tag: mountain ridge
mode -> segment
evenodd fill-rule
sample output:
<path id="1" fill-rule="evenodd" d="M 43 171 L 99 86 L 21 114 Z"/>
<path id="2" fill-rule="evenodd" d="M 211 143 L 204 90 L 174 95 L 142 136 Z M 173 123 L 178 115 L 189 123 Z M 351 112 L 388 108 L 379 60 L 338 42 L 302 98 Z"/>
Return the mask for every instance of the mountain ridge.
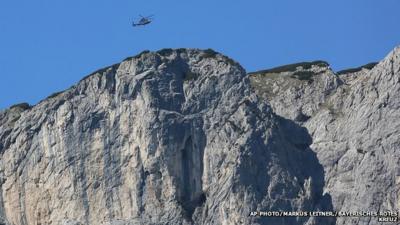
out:
<path id="1" fill-rule="evenodd" d="M 322 60 L 314 60 L 312 61 L 308 61 L 298 62 L 276 66 L 271 68 L 258 70 L 256 71 L 247 72 L 248 75 L 264 73 L 270 73 L 275 70 L 279 70 L 281 72 L 286 72 L 291 70 L 295 67 L 300 66 L 309 66 L 315 64 L 322 64 L 328 67 L 331 65 L 326 61 Z M 222 55 L 223 54 L 211 49 L 187 48 L 178 48 L 174 49 L 170 48 L 164 48 L 156 51 L 144 50 L 137 54 L 133 56 L 127 57 L 121 62 L 128 60 L 139 57 L 143 54 L 150 53 L 157 53 L 162 54 L 167 53 L 173 51 L 182 51 L 186 49 L 201 50 L 205 51 L 212 52 L 212 54 L 218 54 Z M 356 67 L 351 67 L 342 69 L 335 72 L 338 75 L 344 74 L 348 72 L 353 73 L 359 71 L 364 68 L 369 70 L 373 68 L 379 62 L 372 62 Z M 71 88 L 68 88 L 63 90 L 55 92 L 46 97 L 35 104 L 31 104 L 27 102 L 20 102 L 10 106 L 1 110 L 6 110 L 19 105 L 20 104 L 29 104 L 30 107 L 34 106 L 45 99 L 50 98 L 67 90 Z M 90 73 L 79 80 L 78 83 L 83 80 L 97 73 L 101 73 L 105 70 L 116 67 L 121 63 L 115 63 L 96 70 Z"/>
<path id="2" fill-rule="evenodd" d="M 185 49 L 166 49 L 155 52 L 145 52 L 90 74 L 69 89 L 43 100 L 29 109 L 25 104 L 11 107 L 0 114 L 0 222 L 8 225 L 53 224 L 67 225 L 90 224 L 277 224 L 376 224 L 376 218 L 270 217 L 249 216 L 252 211 L 320 211 L 399 210 L 399 192 L 395 184 L 400 160 L 396 153 L 399 143 L 397 139 L 400 114 L 396 111 L 400 106 L 400 102 L 395 97 L 400 91 L 400 48 L 395 48 L 388 56 L 371 70 L 365 69 L 339 76 L 325 64 L 321 67 L 318 63 L 296 65 L 288 70 L 271 70 L 267 73 L 248 73 L 235 61 L 213 50 Z"/>

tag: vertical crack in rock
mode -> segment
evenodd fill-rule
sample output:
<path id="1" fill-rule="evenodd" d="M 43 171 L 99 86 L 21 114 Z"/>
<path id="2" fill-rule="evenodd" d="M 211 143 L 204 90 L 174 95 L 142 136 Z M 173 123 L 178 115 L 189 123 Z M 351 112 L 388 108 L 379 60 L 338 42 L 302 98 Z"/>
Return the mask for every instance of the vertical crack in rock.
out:
<path id="1" fill-rule="evenodd" d="M 191 191 L 196 189 L 195 188 L 194 179 L 196 178 L 191 176 L 195 175 L 191 170 L 193 164 L 192 157 L 193 151 L 192 140 L 190 136 L 189 136 L 185 142 L 185 146 L 182 150 L 182 175 L 181 188 L 183 189 L 182 200 L 183 208 L 184 208 L 188 218 L 192 218 L 191 217 L 194 211 L 194 205 L 192 202 L 192 195 Z"/>
<path id="2" fill-rule="evenodd" d="M 77 181 L 78 185 L 78 190 L 80 193 L 83 206 L 84 214 L 84 222 L 89 225 L 89 216 L 90 212 L 88 195 L 87 190 L 87 185 L 86 166 L 85 164 L 86 158 L 85 154 L 86 150 L 81 144 L 78 149 L 79 149 L 79 153 L 77 154 L 78 158 L 75 162 L 78 161 L 77 163 L 74 163 L 75 172 L 77 179 L 80 179 Z M 82 139 L 79 143 L 83 143 Z"/>
<path id="3" fill-rule="evenodd" d="M 119 211 L 120 205 L 120 200 L 118 197 L 118 189 L 121 184 L 121 151 L 120 147 L 118 143 L 118 138 L 115 136 L 120 128 L 118 123 L 114 124 L 105 123 L 104 121 L 108 121 L 105 116 L 106 114 L 104 111 L 97 116 L 93 118 L 96 122 L 95 126 L 105 133 L 100 134 L 103 141 L 103 161 L 104 165 L 103 170 L 105 205 L 107 209 L 109 220 L 114 219 L 117 213 L 114 211 Z"/>
<path id="4" fill-rule="evenodd" d="M 19 206 L 21 214 L 20 220 L 20 224 L 23 225 L 28 225 L 26 215 L 26 208 L 25 201 L 24 201 L 26 196 L 25 187 L 22 183 L 22 179 L 20 177 L 19 186 Z"/>
<path id="5" fill-rule="evenodd" d="M 141 167 L 140 175 L 140 179 L 137 196 L 136 196 L 139 200 L 138 204 L 139 206 L 139 213 L 143 213 L 145 209 L 144 205 L 145 203 L 144 195 L 146 186 L 146 180 L 149 174 L 149 172 L 143 170 L 143 167 Z"/>
<path id="6" fill-rule="evenodd" d="M 181 191 L 180 201 L 184 210 L 185 216 L 188 220 L 193 222 L 193 215 L 196 209 L 197 208 L 202 206 L 206 200 L 203 191 L 202 179 L 204 166 L 203 164 L 204 144 L 204 133 L 197 127 L 200 125 L 193 121 L 189 136 L 185 139 L 183 148 L 181 151 L 181 168 L 182 174 L 181 174 L 179 187 Z"/>
<path id="7" fill-rule="evenodd" d="M 112 189 L 112 181 L 113 177 L 112 172 L 113 167 L 112 162 L 110 150 L 110 147 L 108 143 L 108 139 L 106 137 L 104 141 L 103 158 L 104 168 L 103 166 L 104 185 L 105 205 L 105 206 L 108 212 L 108 218 L 111 219 L 112 217 Z"/>

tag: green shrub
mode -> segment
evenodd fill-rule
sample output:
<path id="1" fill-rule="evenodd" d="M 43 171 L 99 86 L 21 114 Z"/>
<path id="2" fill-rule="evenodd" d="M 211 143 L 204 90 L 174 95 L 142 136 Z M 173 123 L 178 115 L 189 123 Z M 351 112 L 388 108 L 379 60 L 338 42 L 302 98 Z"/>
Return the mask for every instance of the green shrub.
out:
<path id="1" fill-rule="evenodd" d="M 10 109 L 19 108 L 20 108 L 24 110 L 30 109 L 31 107 L 29 104 L 24 102 L 25 103 L 21 103 L 17 104 L 11 106 Z"/>
<path id="2" fill-rule="evenodd" d="M 337 75 L 341 75 L 349 73 L 353 73 L 361 71 L 364 68 L 370 70 L 375 67 L 378 63 L 376 62 L 371 62 L 373 63 L 369 63 L 359 67 L 346 69 L 345 70 L 341 70 L 336 73 Z"/>
<path id="3" fill-rule="evenodd" d="M 61 92 L 56 92 L 47 97 L 46 99 L 54 98 L 63 93 L 63 91 L 59 91 Z"/>
<path id="4" fill-rule="evenodd" d="M 188 50 L 185 48 L 179 48 L 175 50 L 177 51 L 176 52 L 179 54 L 186 52 Z"/>
<path id="5" fill-rule="evenodd" d="M 369 63 L 363 66 L 362 67 L 370 70 L 374 68 L 378 63 L 379 62 L 371 62 L 373 63 Z"/>
<path id="6" fill-rule="evenodd" d="M 250 74 L 256 74 L 273 73 L 292 72 L 296 71 L 297 69 L 297 67 L 301 67 L 304 69 L 309 69 L 314 65 L 318 66 L 319 67 L 328 67 L 329 65 L 327 62 L 319 60 L 315 61 L 309 62 L 303 62 L 281 66 L 269 69 L 263 70 L 258 71 L 249 73 Z"/>
<path id="7" fill-rule="evenodd" d="M 314 74 L 313 72 L 309 71 L 297 71 L 299 72 L 295 72 L 292 76 L 293 76 L 300 80 L 310 80 L 311 78 Z"/>
<path id="8" fill-rule="evenodd" d="M 218 53 L 215 51 L 211 49 L 207 49 L 203 51 L 202 57 L 205 58 L 211 58 L 215 57 Z"/>
<path id="9" fill-rule="evenodd" d="M 167 56 L 172 54 L 173 53 L 173 49 L 169 48 L 166 48 L 162 49 L 156 52 L 160 55 L 163 56 Z"/>
<path id="10" fill-rule="evenodd" d="M 145 50 L 143 51 L 136 56 L 134 57 L 139 58 L 144 54 L 147 54 L 151 52 L 149 50 Z"/>
<path id="11" fill-rule="evenodd" d="M 226 56 L 225 59 L 226 60 L 228 64 L 232 65 L 236 65 L 237 63 L 237 62 L 230 58 Z"/>
<path id="12" fill-rule="evenodd" d="M 308 71 L 298 71 L 294 73 L 292 73 L 294 74 L 290 76 L 293 78 L 295 78 L 300 80 L 313 81 L 312 78 L 315 74 L 314 72 Z"/>
<path id="13" fill-rule="evenodd" d="M 150 53 L 150 51 L 149 50 L 145 50 L 135 56 L 131 57 L 128 57 L 123 60 L 124 61 L 126 61 L 134 59 L 139 58 L 144 54 Z"/>

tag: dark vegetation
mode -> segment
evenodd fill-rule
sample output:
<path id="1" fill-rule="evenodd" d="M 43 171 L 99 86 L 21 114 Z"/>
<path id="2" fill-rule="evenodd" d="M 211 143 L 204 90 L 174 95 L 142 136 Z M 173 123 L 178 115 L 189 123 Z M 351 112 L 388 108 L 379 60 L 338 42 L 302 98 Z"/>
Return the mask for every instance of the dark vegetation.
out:
<path id="1" fill-rule="evenodd" d="M 196 79 L 199 75 L 190 71 L 186 72 L 184 74 L 184 81 L 188 81 Z"/>
<path id="2" fill-rule="evenodd" d="M 205 50 L 204 50 L 202 55 L 200 56 L 203 58 L 212 58 L 216 56 L 219 53 L 211 49 L 207 49 Z M 169 48 L 165 48 L 155 52 L 162 56 L 166 56 L 171 55 L 174 51 L 174 49 Z M 175 51 L 179 54 L 184 52 L 187 50 L 184 48 L 175 49 Z"/>
<path id="3" fill-rule="evenodd" d="M 238 65 L 238 63 L 232 59 L 226 56 L 224 57 L 227 63 L 231 65 Z"/>
<path id="4" fill-rule="evenodd" d="M 370 70 L 374 68 L 378 63 L 379 62 L 371 62 L 373 63 L 369 63 L 363 66 L 363 68 L 369 69 Z"/>
<path id="5" fill-rule="evenodd" d="M 135 59 L 139 58 L 144 54 L 150 53 L 150 51 L 149 50 L 145 50 L 143 51 L 137 55 L 132 57 L 128 57 L 123 60 L 123 61 L 132 60 L 130 59 Z"/>
<path id="6" fill-rule="evenodd" d="M 281 66 L 269 69 L 263 70 L 258 71 L 249 73 L 250 74 L 257 74 L 272 73 L 291 72 L 296 71 L 297 67 L 301 67 L 304 69 L 309 69 L 314 65 L 321 67 L 328 67 L 329 65 L 328 63 L 324 61 L 319 60 L 317 61 L 307 62 L 303 62 Z"/>
<path id="7" fill-rule="evenodd" d="M 156 52 L 157 53 L 162 56 L 168 56 L 170 55 L 175 51 L 179 54 L 186 52 L 186 49 L 184 48 L 179 48 L 174 50 L 174 49 L 169 48 L 166 48 L 162 49 Z"/>
<path id="8" fill-rule="evenodd" d="M 30 109 L 31 107 L 29 104 L 24 102 L 25 103 L 21 103 L 17 104 L 11 106 L 10 109 L 19 108 L 20 108 L 24 110 Z"/>
<path id="9" fill-rule="evenodd" d="M 176 52 L 179 54 L 186 52 L 186 49 L 184 48 L 179 48 L 175 50 L 177 51 Z"/>
<path id="10" fill-rule="evenodd" d="M 168 56 L 172 54 L 175 51 L 179 54 L 186 51 L 186 49 L 184 48 L 174 49 L 176 50 L 169 48 L 165 48 L 155 52 L 162 56 Z M 219 53 L 215 51 L 212 49 L 205 49 L 200 56 L 201 59 L 212 58 L 216 57 Z M 223 56 L 225 60 L 226 61 L 218 61 L 221 62 L 225 62 L 229 64 L 230 65 L 238 65 L 238 63 L 231 58 L 227 57 L 228 56 Z M 192 74 L 188 73 L 188 75 L 185 75 L 185 80 L 189 80 L 194 78 L 198 76 L 196 74 L 196 76 Z"/>
<path id="11" fill-rule="evenodd" d="M 202 58 L 212 58 L 216 57 L 219 53 L 215 51 L 212 49 L 207 49 L 203 51 Z M 237 65 L 238 63 L 231 58 L 226 56 L 222 55 L 227 63 L 231 65 Z"/>
<path id="12" fill-rule="evenodd" d="M 364 68 L 370 70 L 375 67 L 378 63 L 376 62 L 371 62 L 373 63 L 369 63 L 365 65 L 355 68 L 351 68 L 343 70 L 337 72 L 336 74 L 339 75 L 350 73 L 354 73 L 360 71 Z"/>
<path id="13" fill-rule="evenodd" d="M 21 114 L 19 112 L 17 115 L 13 115 L 13 117 L 12 117 L 10 122 L 13 123 L 14 123 L 20 119 L 21 118 Z"/>
<path id="14" fill-rule="evenodd" d="M 47 97 L 46 99 L 54 98 L 63 93 L 63 91 L 59 91 L 61 92 L 56 92 Z"/>
<path id="15" fill-rule="evenodd" d="M 118 66 L 119 68 L 120 63 L 115 63 L 117 64 L 114 64 L 110 66 L 105 67 L 95 71 L 95 72 L 92 73 L 82 78 L 80 81 L 82 81 L 96 74 L 101 74 L 105 72 L 109 69 L 111 68 L 113 70 L 117 70 Z"/>
<path id="16" fill-rule="evenodd" d="M 211 49 L 207 49 L 205 50 L 204 51 L 202 55 L 203 58 L 212 58 L 214 57 L 219 53 Z"/>
<path id="17" fill-rule="evenodd" d="M 163 56 L 168 56 L 172 54 L 173 53 L 173 49 L 169 48 L 165 48 L 163 49 L 162 49 L 156 52 L 160 55 Z"/>
<path id="18" fill-rule="evenodd" d="M 313 81 L 312 77 L 316 74 L 314 72 L 310 71 L 297 71 L 290 76 L 293 78 L 294 78 L 305 81 L 309 81 L 311 82 Z"/>

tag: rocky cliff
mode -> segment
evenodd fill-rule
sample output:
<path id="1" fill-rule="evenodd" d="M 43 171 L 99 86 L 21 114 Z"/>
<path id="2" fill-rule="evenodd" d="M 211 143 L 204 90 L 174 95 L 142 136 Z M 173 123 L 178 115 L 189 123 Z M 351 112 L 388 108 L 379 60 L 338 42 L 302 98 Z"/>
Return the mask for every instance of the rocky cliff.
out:
<path id="1" fill-rule="evenodd" d="M 179 49 L 166 49 L 156 52 L 145 52 L 87 76 L 74 86 L 64 92 L 53 94 L 33 107 L 26 104 L 15 105 L 0 114 L 0 224 L 15 225 L 57 224 L 66 225 L 198 224 L 378 224 L 374 218 L 291 217 L 269 217 L 249 216 L 252 211 L 280 211 L 385 210 L 398 211 L 400 206 L 399 157 L 396 150 L 400 146 L 399 127 L 400 49 L 396 49 L 377 65 L 337 74 L 331 70 L 326 62 L 320 61 L 296 64 L 248 74 L 240 65 L 231 59 L 211 50 Z"/>

